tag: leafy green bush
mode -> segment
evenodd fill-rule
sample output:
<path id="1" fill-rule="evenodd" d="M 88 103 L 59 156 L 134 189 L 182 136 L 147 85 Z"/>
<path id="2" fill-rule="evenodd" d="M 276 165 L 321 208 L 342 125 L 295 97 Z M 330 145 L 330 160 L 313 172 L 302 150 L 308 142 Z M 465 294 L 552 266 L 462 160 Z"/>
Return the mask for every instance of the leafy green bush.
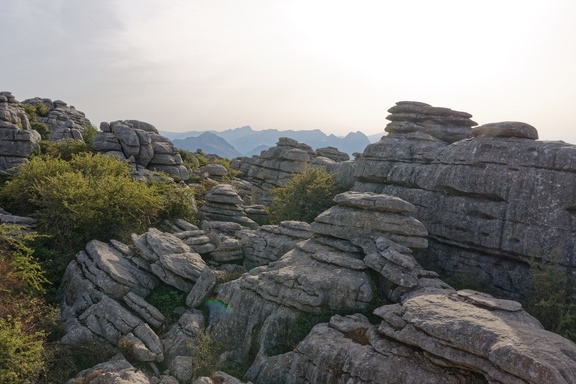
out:
<path id="1" fill-rule="evenodd" d="M 174 311 L 177 307 L 185 305 L 186 297 L 186 293 L 166 284 L 162 284 L 154 289 L 147 298 L 148 302 L 155 307 L 162 313 L 169 323 L 173 322 L 176 318 Z"/>
<path id="2" fill-rule="evenodd" d="M 196 344 L 194 347 L 194 354 L 192 357 L 192 365 L 195 379 L 202 376 L 210 376 L 214 372 L 220 368 L 219 357 L 224 350 L 224 346 L 220 343 L 207 332 L 203 332 L 197 337 Z"/>
<path id="3" fill-rule="evenodd" d="M 35 121 L 31 121 L 30 124 L 32 129 L 36 130 L 40 135 L 43 141 L 44 140 L 48 140 L 48 139 L 50 135 L 50 129 L 43 123 Z"/>
<path id="4" fill-rule="evenodd" d="M 534 286 L 533 295 L 529 299 L 526 308 L 527 311 L 539 320 L 546 329 L 561 335 L 576 342 L 576 277 L 570 271 L 566 271 L 560 264 L 560 256 L 552 256 L 552 262 L 545 264 L 538 264 L 533 260 L 531 263 L 530 273 Z"/>
<path id="5" fill-rule="evenodd" d="M 297 174 L 288 182 L 286 186 L 273 189 L 274 200 L 268 209 L 271 223 L 278 223 L 285 220 L 296 220 L 310 223 L 319 214 L 334 205 L 332 200 L 336 194 L 343 192 L 343 189 L 335 180 L 324 168 L 307 166 L 302 173 Z"/>
<path id="6" fill-rule="evenodd" d="M 33 256 L 29 243 L 33 240 L 33 236 L 25 232 L 20 228 L 0 223 L 0 383 L 34 383 L 45 367 L 45 344 L 48 331 L 55 326 L 55 309 L 44 302 L 39 296 L 44 293 L 44 286 L 47 282 L 38 262 Z"/>
<path id="7" fill-rule="evenodd" d="M 88 149 L 91 151 L 94 149 L 93 144 L 94 139 L 100 132 L 96 127 L 90 124 L 87 124 L 82 132 L 82 136 L 85 143 Z"/>
<path id="8" fill-rule="evenodd" d="M 86 142 L 69 139 L 58 142 L 53 142 L 46 140 L 39 141 L 40 148 L 38 155 L 44 158 L 59 158 L 68 161 L 70 161 L 74 155 L 76 155 L 87 152 L 92 152 L 93 147 L 92 144 L 87 144 Z"/>
<path id="9" fill-rule="evenodd" d="M 153 224 L 157 224 L 161 219 L 182 218 L 191 220 L 194 215 L 193 190 L 174 183 L 159 182 L 148 184 L 132 178 L 127 163 L 104 155 L 86 152 L 72 156 L 70 162 L 60 158 L 37 157 L 21 167 L 19 173 L 5 183 L 0 192 L 0 204 L 16 214 L 32 216 L 38 220 L 38 230 L 50 237 L 39 240 L 38 255 L 50 257 L 52 261 L 51 281 L 59 275 L 71 257 L 89 241 L 95 239 L 106 241 L 112 238 L 126 239 L 131 233 L 144 231 Z M 60 253 L 55 255 L 54 250 Z"/>
<path id="10" fill-rule="evenodd" d="M 44 357 L 44 341 L 45 335 L 42 331 L 30 333 L 25 332 L 20 321 L 9 318 L 0 318 L 0 383 L 11 384 L 18 384 L 35 383 L 44 366 L 43 355 Z"/>

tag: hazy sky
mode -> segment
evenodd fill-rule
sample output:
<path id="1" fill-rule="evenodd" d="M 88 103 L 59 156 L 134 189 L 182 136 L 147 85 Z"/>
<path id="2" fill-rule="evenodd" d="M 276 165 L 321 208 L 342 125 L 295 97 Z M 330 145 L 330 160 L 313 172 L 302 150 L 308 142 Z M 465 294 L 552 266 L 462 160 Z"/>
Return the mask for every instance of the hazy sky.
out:
<path id="1" fill-rule="evenodd" d="M 369 134 L 385 132 L 387 109 L 399 100 L 415 100 L 471 113 L 479 124 L 508 120 L 524 121 L 537 127 L 541 138 L 576 142 L 576 1 L 572 0 L 487 0 L 479 1 L 417 0 L 413 1 L 363 0 L 161 0 L 1 0 L 0 90 L 9 90 L 20 100 L 37 96 L 63 100 L 84 112 L 94 124 L 121 119 L 136 119 L 150 122 L 163 131 L 222 130 L 250 124 L 254 129 L 318 129 L 340 135 L 359 130 Z"/>

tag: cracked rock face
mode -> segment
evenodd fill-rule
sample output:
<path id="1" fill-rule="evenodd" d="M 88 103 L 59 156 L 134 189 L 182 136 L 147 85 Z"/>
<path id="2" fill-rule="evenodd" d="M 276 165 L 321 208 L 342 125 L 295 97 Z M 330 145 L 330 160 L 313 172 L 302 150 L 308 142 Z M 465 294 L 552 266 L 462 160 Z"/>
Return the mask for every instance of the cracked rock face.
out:
<path id="1" fill-rule="evenodd" d="M 199 211 L 200 216 L 204 219 L 211 221 L 217 221 L 237 223 L 245 227 L 253 229 L 257 228 L 259 225 L 247 216 L 243 206 L 244 202 L 233 186 L 228 184 L 220 184 L 213 187 L 205 196 L 204 203 Z"/>
<path id="2" fill-rule="evenodd" d="M 305 144 L 299 143 L 295 140 L 281 137 L 276 146 L 262 152 L 259 157 L 245 158 L 240 162 L 234 162 L 233 165 L 239 170 L 244 173 L 245 177 L 252 185 L 252 203 L 268 205 L 272 202 L 273 197 L 269 191 L 274 188 L 285 186 L 290 179 L 294 174 L 302 172 L 313 156 L 313 149 Z"/>
<path id="3" fill-rule="evenodd" d="M 177 181 L 188 180 L 190 176 L 177 149 L 170 140 L 163 136 L 159 135 L 158 130 L 151 124 L 135 120 L 125 120 L 108 123 L 104 122 L 100 125 L 101 132 L 94 138 L 94 146 L 96 151 L 126 159 L 132 159 L 137 166 L 151 170 L 164 172 Z"/>
<path id="4" fill-rule="evenodd" d="M 384 319 L 377 330 L 381 334 L 408 345 L 421 348 L 433 362 L 453 367 L 465 367 L 470 370 L 481 373 L 489 382 L 504 383 L 575 383 L 576 378 L 573 374 L 576 364 L 576 345 L 566 339 L 544 330 L 538 321 L 524 311 L 518 303 L 513 301 L 496 299 L 489 295 L 467 290 L 451 293 L 431 293 L 413 296 L 394 306 L 378 308 L 374 313 Z"/>
<path id="5" fill-rule="evenodd" d="M 277 383 L 294 384 L 303 382 L 326 383 L 443 383 L 466 383 L 470 384 L 485 383 L 483 379 L 473 373 L 458 369 L 435 365 L 419 350 L 379 335 L 377 326 L 372 325 L 364 315 L 356 314 L 349 316 L 333 316 L 329 323 L 322 323 L 315 326 L 310 333 L 292 352 L 272 357 L 257 371 L 250 371 L 251 380 L 258 383 Z M 287 372 L 280 376 L 277 372 Z"/>
<path id="6" fill-rule="evenodd" d="M 27 157 L 39 147 L 38 143 L 41 139 L 40 134 L 31 128 L 29 121 L 23 109 L 20 104 L 10 92 L 2 91 L 0 94 L 0 173 L 14 174 L 19 166 L 28 162 Z"/>
<path id="7" fill-rule="evenodd" d="M 425 103 L 409 101 L 401 101 L 387 111 L 392 114 L 386 118 L 391 121 L 384 130 L 392 136 L 399 134 L 421 133 L 442 141 L 448 143 L 455 142 L 470 137 L 472 132 L 471 127 L 478 124 L 471 120 L 472 115 L 465 112 L 454 111 L 448 108 L 433 107 Z"/>
<path id="8" fill-rule="evenodd" d="M 74 106 L 69 106 L 64 102 L 60 100 L 53 101 L 48 98 L 41 98 L 38 97 L 25 100 L 21 103 L 36 106 L 40 104 L 44 106 L 48 111 L 47 115 L 37 117 L 38 122 L 45 124 L 51 132 L 50 137 L 50 141 L 58 142 L 66 140 L 72 140 L 83 141 L 82 134 L 86 127 L 91 126 L 91 122 L 86 117 L 84 113 L 74 108 Z"/>
<path id="9" fill-rule="evenodd" d="M 576 261 L 567 256 L 573 253 L 573 222 L 576 209 L 576 195 L 570 186 L 576 185 L 576 146 L 560 142 L 537 141 L 537 131 L 528 124 L 516 122 L 503 122 L 485 125 L 473 129 L 470 138 L 449 144 L 423 132 L 395 133 L 366 148 L 361 158 L 357 160 L 355 191 L 381 193 L 396 196 L 414 205 L 414 217 L 424 224 L 428 232 L 429 248 L 417 256 L 420 262 L 446 276 L 475 276 L 481 282 L 493 287 L 498 295 L 519 300 L 525 287 L 529 285 L 527 261 L 533 258 L 548 262 L 553 255 L 560 255 L 562 265 L 576 267 Z"/>

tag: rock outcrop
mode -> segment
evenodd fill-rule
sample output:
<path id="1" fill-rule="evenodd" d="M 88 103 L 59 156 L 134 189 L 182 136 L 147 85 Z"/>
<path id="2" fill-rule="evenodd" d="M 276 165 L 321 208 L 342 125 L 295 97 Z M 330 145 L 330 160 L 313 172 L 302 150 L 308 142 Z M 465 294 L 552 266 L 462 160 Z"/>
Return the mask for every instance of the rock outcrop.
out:
<path id="1" fill-rule="evenodd" d="M 348 154 L 344 152 L 339 151 L 337 148 L 333 147 L 323 147 L 325 148 L 320 148 L 316 149 L 316 155 L 318 156 L 325 157 L 337 162 L 346 161 L 350 160 L 350 158 Z"/>
<path id="2" fill-rule="evenodd" d="M 50 131 L 50 141 L 57 142 L 67 140 L 76 140 L 83 141 L 82 133 L 87 127 L 92 125 L 83 112 L 76 110 L 74 106 L 69 106 L 64 102 L 60 100 L 53 101 L 48 98 L 41 98 L 38 97 L 25 100 L 21 103 L 36 106 L 42 105 L 46 113 L 37 117 L 37 121 L 46 125 Z"/>
<path id="3" fill-rule="evenodd" d="M 243 206 L 244 202 L 232 185 L 226 184 L 220 184 L 215 186 L 205 195 L 204 202 L 199 211 L 200 216 L 205 220 L 214 221 L 233 222 L 252 229 L 257 228 L 259 224 L 247 217 Z"/>
<path id="4" fill-rule="evenodd" d="M 419 133 L 428 135 L 442 141 L 449 143 L 455 142 L 470 137 L 472 131 L 471 127 L 478 124 L 471 120 L 472 115 L 465 112 L 454 111 L 448 108 L 433 107 L 425 103 L 410 101 L 401 101 L 387 111 L 392 114 L 386 118 L 392 122 L 388 124 L 385 130 L 391 138 L 398 134 L 404 134 Z"/>
<path id="5" fill-rule="evenodd" d="M 276 146 L 262 152 L 260 156 L 238 160 L 232 162 L 232 167 L 241 171 L 245 175 L 245 179 L 253 184 L 252 197 L 252 203 L 268 205 L 272 202 L 273 198 L 270 192 L 271 189 L 285 185 L 295 173 L 301 173 L 314 155 L 313 149 L 305 144 L 299 143 L 295 140 L 287 138 L 280 138 Z"/>
<path id="6" fill-rule="evenodd" d="M 366 148 L 362 156 L 357 162 L 355 191 L 369 191 L 397 196 L 412 203 L 416 208 L 414 216 L 424 224 L 428 231 L 429 248 L 417 257 L 422 263 L 446 276 L 473 276 L 486 285 L 491 286 L 496 294 L 519 300 L 530 284 L 528 267 L 530 260 L 552 261 L 556 257 L 565 267 L 576 268 L 576 259 L 570 256 L 574 254 L 574 213 L 576 209 L 576 197 L 571 188 L 562 186 L 576 185 L 575 162 L 576 146 L 560 142 L 536 142 L 537 131 L 526 123 L 504 122 L 479 126 L 465 136 L 470 138 L 449 144 L 438 139 L 453 135 L 455 131 L 450 124 L 442 134 L 443 125 L 435 123 L 433 131 L 416 131 L 406 132 L 398 130 Z M 461 114 L 455 121 L 469 115 Z M 389 125 L 397 126 L 396 120 Z"/>
<path id="7" fill-rule="evenodd" d="M 309 223 L 293 221 L 284 221 L 277 225 L 266 225 L 261 227 L 255 231 L 245 231 L 240 234 L 245 261 L 251 267 L 266 265 L 277 260 L 283 255 L 294 248 L 296 244 L 312 237 L 312 234 Z"/>
<path id="8" fill-rule="evenodd" d="M 6 173 L 10 174 L 14 173 L 19 166 L 28 162 L 27 157 L 33 152 L 39 148 L 38 142 L 41 140 L 40 134 L 31 128 L 30 123 L 23 109 L 20 104 L 10 92 L 4 91 L 0 93 L 0 173 Z"/>
<path id="9" fill-rule="evenodd" d="M 176 181 L 188 180 L 190 176 L 177 149 L 170 140 L 160 135 L 154 125 L 135 120 L 125 120 L 108 123 L 104 122 L 100 125 L 101 132 L 94 138 L 94 146 L 96 151 L 104 153 L 133 161 L 139 170 L 146 169 L 165 172 Z"/>

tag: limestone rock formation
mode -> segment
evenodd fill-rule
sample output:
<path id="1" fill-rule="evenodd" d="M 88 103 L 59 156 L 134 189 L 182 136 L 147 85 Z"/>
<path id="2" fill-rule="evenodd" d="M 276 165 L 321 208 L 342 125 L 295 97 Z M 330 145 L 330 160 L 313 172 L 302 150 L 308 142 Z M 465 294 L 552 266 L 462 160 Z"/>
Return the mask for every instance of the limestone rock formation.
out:
<path id="1" fill-rule="evenodd" d="M 48 98 L 41 98 L 38 97 L 25 100 L 21 103 L 36 106 L 42 104 L 47 112 L 44 116 L 38 116 L 38 122 L 45 124 L 51 132 L 50 137 L 50 141 L 78 140 L 79 141 L 83 140 L 82 133 L 87 126 L 91 126 L 91 122 L 86 117 L 84 113 L 75 109 L 74 106 L 69 106 L 64 102 L 60 100 L 53 101 Z"/>
<path id="2" fill-rule="evenodd" d="M 360 314 L 348 316 L 333 316 L 328 323 L 322 323 L 315 326 L 307 337 L 291 352 L 271 357 L 263 366 L 254 379 L 258 383 L 294 384 L 302 382 L 329 383 L 435 383 L 441 384 L 450 383 L 480 384 L 486 382 L 478 375 L 464 370 L 452 369 L 433 364 L 424 354 L 392 339 L 384 338 L 378 333 L 378 327 L 370 323 L 366 317 Z"/>
<path id="3" fill-rule="evenodd" d="M 158 134 L 158 130 L 151 124 L 135 120 L 125 120 L 108 123 L 104 122 L 100 125 L 101 132 L 94 138 L 94 146 L 96 151 L 132 160 L 139 167 L 166 173 L 177 181 L 187 180 L 190 176 L 177 149 L 170 140 Z"/>
<path id="4" fill-rule="evenodd" d="M 141 371 L 132 366 L 122 355 L 117 355 L 108 362 L 102 363 L 81 372 L 74 378 L 69 380 L 66 384 L 88 383 L 111 384 L 152 384 L 149 377 Z"/>
<path id="5" fill-rule="evenodd" d="M 213 187 L 206 195 L 204 199 L 204 203 L 200 209 L 199 213 L 202 218 L 213 221 L 233 222 L 249 228 L 254 228 L 259 227 L 257 223 L 247 217 L 243 207 L 243 200 L 236 191 L 232 185 L 226 184 L 220 184 Z"/>
<path id="6" fill-rule="evenodd" d="M 6 173 L 10 174 L 14 173 L 19 166 L 28 162 L 27 157 L 40 146 L 37 145 L 41 138 L 39 133 L 31 128 L 29 121 L 22 107 L 11 93 L 3 90 L 0 94 L 0 173 Z"/>
<path id="7" fill-rule="evenodd" d="M 207 266 L 199 254 L 191 251 L 189 246 L 177 237 L 171 234 L 160 231 L 154 228 L 150 228 L 146 233 L 139 236 L 133 236 L 134 245 L 138 253 L 145 261 L 149 263 L 150 269 L 160 280 L 185 292 L 189 292 L 195 282 Z"/>
<path id="8" fill-rule="evenodd" d="M 198 169 L 199 173 L 200 172 L 206 173 L 208 178 L 215 180 L 219 182 L 223 182 L 225 178 L 228 174 L 228 170 L 224 166 L 220 164 L 206 164 Z"/>
<path id="9" fill-rule="evenodd" d="M 315 154 L 310 147 L 288 138 L 280 138 L 276 146 L 262 152 L 261 155 L 232 162 L 232 166 L 244 173 L 245 179 L 253 184 L 252 197 L 252 203 L 268 205 L 271 203 L 273 198 L 269 191 L 273 188 L 281 186 L 285 186 L 289 179 L 296 173 L 302 172 L 313 156 Z"/>
<path id="10" fill-rule="evenodd" d="M 319 156 L 325 157 L 337 162 L 350 160 L 350 158 L 348 154 L 344 152 L 339 151 L 337 148 L 333 147 L 323 147 L 325 148 L 320 148 L 316 149 L 316 153 L 318 157 Z"/>
<path id="11" fill-rule="evenodd" d="M 245 260 L 251 267 L 266 265 L 277 260 L 283 255 L 294 248 L 297 243 L 311 238 L 313 234 L 308 223 L 293 221 L 284 221 L 277 225 L 266 225 L 261 227 L 255 231 L 245 231 L 240 234 L 240 238 L 242 243 L 242 248 Z"/>
<path id="12" fill-rule="evenodd" d="M 573 254 L 573 218 L 576 205 L 576 196 L 570 186 L 576 185 L 576 146 L 560 142 L 548 142 L 536 141 L 537 133 L 528 123 L 505 122 L 485 125 L 474 129 L 472 138 L 449 144 L 420 132 L 398 133 L 384 137 L 378 142 L 367 147 L 362 157 L 357 162 L 355 191 L 383 193 L 399 197 L 415 205 L 414 216 L 427 227 L 429 248 L 418 255 L 418 259 L 426 266 L 448 276 L 472 276 L 491 287 L 499 295 L 519 300 L 530 284 L 528 264 L 533 258 L 547 262 L 559 256 L 561 264 L 575 268 L 576 260 L 567 256 Z"/>
<path id="13" fill-rule="evenodd" d="M 481 373 L 489 382 L 502 383 L 575 383 L 576 345 L 569 341 L 553 333 L 543 330 L 539 322 L 522 310 L 517 302 L 495 299 L 489 295 L 467 290 L 451 293 L 431 293 L 411 296 L 395 306 L 379 308 L 374 312 L 384 320 L 377 329 L 380 333 L 410 346 L 420 347 L 433 362 L 453 367 L 465 367 L 472 371 Z"/>
<path id="14" fill-rule="evenodd" d="M 450 109 L 446 108 L 433 107 L 425 103 L 410 101 L 401 101 L 387 111 L 392 114 L 386 118 L 391 121 L 384 130 L 392 136 L 396 134 L 419 133 L 423 133 L 448 143 L 455 142 L 470 137 L 472 131 L 471 127 L 478 124 L 471 120 L 472 115 L 465 112 L 454 111 Z"/>
<path id="15" fill-rule="evenodd" d="M 416 220 L 407 220 L 416 207 L 395 197 L 372 193 L 347 192 L 336 197 L 338 205 L 321 214 L 310 227 L 316 236 L 299 243 L 276 261 L 253 269 L 237 280 L 215 286 L 216 300 L 226 305 L 209 311 L 208 329 L 214 337 L 227 343 L 226 359 L 242 363 L 251 352 L 256 357 L 244 379 L 260 383 L 339 382 L 452 382 L 456 383 L 573 382 L 568 372 L 576 367 L 576 344 L 544 331 L 536 320 L 523 311 L 519 303 L 471 291 L 456 291 L 438 278 L 437 273 L 424 270 L 413 257 L 413 248 L 425 248 L 426 230 Z M 286 345 L 291 329 L 299 318 L 317 315 L 322 311 L 365 313 L 375 298 L 374 294 L 380 294 L 396 304 L 379 306 L 374 313 L 383 320 L 378 324 L 372 324 L 359 313 L 350 317 L 333 316 L 329 324 L 320 324 L 293 350 Z M 366 289 L 375 283 L 369 269 L 378 273 L 377 291 Z M 520 351 L 530 351 L 533 347 L 546 355 L 536 359 L 537 352 L 530 352 L 522 359 Z M 542 344 L 533 343 L 530 335 L 537 335 Z M 506 359 L 503 351 L 511 351 L 513 359 Z M 527 364 L 536 368 L 526 371 Z"/>

